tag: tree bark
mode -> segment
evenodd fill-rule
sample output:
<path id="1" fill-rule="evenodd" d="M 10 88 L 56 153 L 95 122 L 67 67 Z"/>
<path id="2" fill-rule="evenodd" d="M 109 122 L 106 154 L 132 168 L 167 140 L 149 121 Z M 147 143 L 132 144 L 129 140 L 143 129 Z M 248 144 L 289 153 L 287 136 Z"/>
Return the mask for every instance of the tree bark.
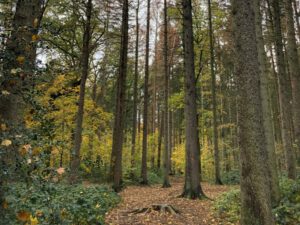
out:
<path id="1" fill-rule="evenodd" d="M 75 128 L 73 148 L 71 162 L 69 182 L 72 183 L 76 183 L 78 179 L 78 174 L 80 166 L 80 152 L 82 140 L 82 132 L 83 118 L 84 110 L 85 92 L 85 88 L 86 82 L 89 72 L 89 63 L 90 51 L 91 29 L 91 21 L 93 5 L 92 4 L 92 0 L 88 0 L 86 8 L 86 21 L 84 27 L 83 42 L 82 55 L 81 60 L 82 58 L 81 67 L 82 65 L 81 77 L 79 97 L 78 105 L 78 109 L 76 117 L 76 128 Z"/>
<path id="2" fill-rule="evenodd" d="M 137 100 L 138 94 L 138 67 L 139 61 L 138 63 L 139 53 L 139 4 L 140 6 L 139 0 L 138 0 L 137 4 L 136 13 L 136 31 L 135 50 L 135 62 L 134 81 L 134 90 L 133 109 L 133 122 L 132 129 L 131 156 L 131 169 L 135 168 L 135 153 L 136 143 L 137 123 L 137 104 L 138 98 Z"/>
<path id="3" fill-rule="evenodd" d="M 291 0 L 284 0 L 285 6 L 286 25 L 287 31 L 287 56 L 291 80 L 292 92 L 293 117 L 294 131 L 295 143 L 298 155 L 300 158 L 300 69 L 299 60 L 295 35 L 294 19 L 293 14 L 293 8 Z"/>
<path id="4" fill-rule="evenodd" d="M 294 150 L 292 144 L 292 124 L 290 118 L 292 114 L 292 106 L 291 102 L 292 98 L 291 93 L 291 84 L 290 79 L 285 67 L 285 59 L 283 50 L 283 46 L 281 25 L 281 21 L 280 14 L 281 16 L 279 1 L 277 0 L 272 0 L 273 15 L 274 21 L 274 32 L 275 44 L 276 58 L 278 70 L 278 77 L 279 95 L 280 107 L 281 123 L 281 127 L 283 146 L 285 151 L 286 161 L 286 166 L 288 173 L 288 177 L 295 180 L 296 174 L 296 158 Z"/>
<path id="5" fill-rule="evenodd" d="M 128 0 L 123 0 L 122 15 L 121 42 L 120 55 L 119 70 L 119 74 L 117 80 L 117 92 L 116 101 L 115 118 L 113 132 L 113 140 L 111 158 L 111 164 L 110 166 L 111 176 L 113 183 L 113 188 L 116 192 L 121 190 L 122 173 L 122 157 L 123 135 L 124 124 L 125 102 L 126 85 L 127 69 L 127 64 L 128 56 L 127 58 L 128 48 L 128 14 L 129 9 Z"/>
<path id="6" fill-rule="evenodd" d="M 183 197 L 187 197 L 193 199 L 199 198 L 204 195 L 200 183 L 200 148 L 198 131 L 198 127 L 196 95 L 196 81 L 195 76 L 194 53 L 193 32 L 192 9 L 191 0 L 182 0 L 183 12 L 183 25 L 184 59 L 184 69 L 185 79 L 184 83 L 185 89 L 185 103 L 184 107 L 185 117 L 186 155 L 185 182 L 184 189 L 182 195 Z"/>
<path id="7" fill-rule="evenodd" d="M 272 214 L 271 207 L 271 197 L 268 189 L 269 185 L 267 181 L 267 172 L 264 165 L 265 151 L 266 146 L 262 114 L 263 114 L 260 89 L 260 76 L 256 38 L 254 7 L 254 2 L 250 0 L 232 0 L 233 27 L 235 46 L 236 75 L 238 92 L 237 98 L 238 102 L 238 134 L 240 147 L 241 195 L 241 225 L 259 225 L 266 224 L 271 225 L 275 224 Z"/>
<path id="8" fill-rule="evenodd" d="M 169 119 L 168 112 L 169 114 L 168 100 L 169 96 L 168 95 L 169 80 L 168 61 L 168 30 L 167 9 L 167 0 L 164 0 L 164 47 L 163 51 L 164 57 L 164 82 L 165 80 L 164 89 L 164 111 L 163 109 L 164 115 L 164 142 L 163 163 L 163 186 L 161 187 L 165 188 L 170 187 L 169 174 L 170 167 L 169 154 L 169 134 L 168 123 Z"/>
<path id="9" fill-rule="evenodd" d="M 42 4 L 41 0 L 24 1 L 18 0 L 16 4 L 16 9 L 12 23 L 12 32 L 6 43 L 5 53 L 3 63 L 4 79 L 0 87 L 0 91 L 6 91 L 10 93 L 8 96 L 4 95 L 0 95 L 0 118 L 10 125 L 17 126 L 23 124 L 23 116 L 24 104 L 22 96 L 22 92 L 25 86 L 30 85 L 30 79 L 33 75 L 36 64 L 36 52 L 38 36 L 38 32 L 46 5 Z M 13 72 L 19 68 L 23 71 L 20 72 Z"/>
<path id="10" fill-rule="evenodd" d="M 260 86 L 262 106 L 264 131 L 266 140 L 265 157 L 265 165 L 267 169 L 268 174 L 269 188 L 271 191 L 271 196 L 272 202 L 275 206 L 278 203 L 280 195 L 279 190 L 279 185 L 277 168 L 275 150 L 275 139 L 272 121 L 271 104 L 268 85 L 269 82 L 268 77 L 269 72 L 267 68 L 266 59 L 266 55 L 264 46 L 264 42 L 262 30 L 262 18 L 260 8 L 260 0 L 255 0 L 254 4 L 256 31 L 256 35 L 258 56 L 260 75 Z"/>
<path id="11" fill-rule="evenodd" d="M 161 168 L 161 151 L 162 141 L 164 137 L 163 138 L 164 134 L 164 112 L 162 111 L 161 113 L 160 128 L 158 140 L 158 145 L 157 160 L 157 167 L 160 168 Z"/>
<path id="12" fill-rule="evenodd" d="M 147 18 L 146 39 L 146 46 L 145 67 L 145 71 L 144 92 L 144 101 L 143 122 L 143 135 L 142 156 L 142 161 L 141 170 L 142 184 L 148 184 L 147 175 L 147 147 L 148 127 L 148 109 L 149 95 L 148 91 L 149 75 L 149 46 L 150 26 L 150 0 L 147 0 Z"/>
<path id="13" fill-rule="evenodd" d="M 212 95 L 213 116 L 213 134 L 214 152 L 214 156 L 215 176 L 215 183 L 221 185 L 222 183 L 220 173 L 220 163 L 219 150 L 218 135 L 218 131 L 217 126 L 218 128 L 217 115 L 217 108 L 216 89 L 216 85 L 215 64 L 214 49 L 213 34 L 212 19 L 211 4 L 211 0 L 208 0 L 208 10 L 209 26 L 209 30 L 210 50 L 210 65 L 211 69 Z"/>

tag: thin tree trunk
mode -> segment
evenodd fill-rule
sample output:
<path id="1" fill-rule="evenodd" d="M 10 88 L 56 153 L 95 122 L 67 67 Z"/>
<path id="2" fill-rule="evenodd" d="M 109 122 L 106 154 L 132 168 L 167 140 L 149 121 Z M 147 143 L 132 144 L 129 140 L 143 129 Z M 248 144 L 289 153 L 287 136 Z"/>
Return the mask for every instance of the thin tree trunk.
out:
<path id="1" fill-rule="evenodd" d="M 215 176 L 215 183 L 220 185 L 221 184 L 222 184 L 220 173 L 220 163 L 219 150 L 218 135 L 218 131 L 217 126 L 218 128 L 217 117 L 217 109 L 216 88 L 216 81 L 215 68 L 214 47 L 213 36 L 212 19 L 211 4 L 211 0 L 208 0 L 208 8 L 209 28 L 210 49 L 210 65 L 211 69 L 212 91 L 212 95 L 213 115 L 213 134 L 214 152 L 214 156 Z"/>
<path id="2" fill-rule="evenodd" d="M 161 151 L 162 141 L 164 137 L 163 138 L 164 134 L 164 113 L 162 110 L 161 114 L 160 125 L 160 129 L 158 139 L 158 145 L 157 160 L 157 167 L 160 168 L 161 168 Z"/>
<path id="3" fill-rule="evenodd" d="M 294 10 L 294 14 L 296 22 L 298 34 L 298 38 L 300 39 L 300 24 L 299 19 L 300 15 L 298 10 L 296 0 L 292 0 Z"/>
<path id="4" fill-rule="evenodd" d="M 149 46 L 150 26 L 150 0 L 148 0 L 147 3 L 147 20 L 146 41 L 146 46 L 145 67 L 145 71 L 144 92 L 144 101 L 143 122 L 143 135 L 142 156 L 142 161 L 141 170 L 142 184 L 148 184 L 147 175 L 147 147 L 148 127 L 148 109 L 149 95 L 148 91 L 149 73 Z"/>
<path id="5" fill-rule="evenodd" d="M 167 0 L 164 0 L 164 47 L 163 51 L 164 57 L 164 78 L 165 82 L 164 93 L 164 111 L 163 109 L 164 115 L 164 151 L 163 156 L 164 154 L 163 161 L 163 186 L 161 187 L 165 188 L 170 187 L 169 174 L 170 167 L 169 154 L 169 139 L 168 118 L 169 120 L 168 113 L 169 113 L 168 100 L 169 96 L 168 95 L 169 80 L 168 61 L 168 30 L 167 9 Z"/>
<path id="6" fill-rule="evenodd" d="M 280 9 L 279 0 L 272 0 L 273 11 L 274 21 L 274 30 L 275 44 L 276 56 L 278 71 L 279 99 L 280 103 L 281 125 L 282 139 L 286 157 L 286 165 L 288 173 L 288 177 L 295 180 L 296 174 L 296 158 L 294 150 L 292 146 L 292 125 L 290 117 L 292 115 L 291 94 L 291 84 L 290 79 L 286 71 L 285 64 L 285 59 L 283 51 L 282 33 L 281 28 Z"/>
<path id="7" fill-rule="evenodd" d="M 238 113 L 239 117 L 238 122 L 238 132 L 240 146 L 241 184 L 241 225 L 268 225 L 274 225 L 271 204 L 271 197 L 268 189 L 269 185 L 267 181 L 267 172 L 264 163 L 264 157 L 266 145 L 264 132 L 263 119 L 262 114 L 263 114 L 260 89 L 260 76 L 257 47 L 256 38 L 254 8 L 254 2 L 251 0 L 232 0 L 233 27 L 235 46 L 235 51 L 236 73 L 238 93 Z"/>
<path id="8" fill-rule="evenodd" d="M 78 179 L 78 174 L 80 166 L 80 152 L 82 140 L 82 132 L 83 118 L 84 110 L 85 92 L 85 88 L 86 82 L 89 72 L 89 63 L 90 51 L 91 29 L 91 24 L 92 10 L 93 6 L 92 4 L 92 0 L 88 0 L 86 8 L 86 21 L 84 27 L 83 41 L 82 56 L 82 60 L 81 64 L 82 68 L 81 75 L 80 91 L 79 95 L 78 108 L 76 119 L 76 126 L 74 136 L 74 142 L 71 161 L 70 173 L 69 182 L 72 183 L 76 183 Z"/>
<path id="9" fill-rule="evenodd" d="M 184 109 L 185 113 L 185 117 L 186 155 L 185 182 L 184 188 L 182 196 L 194 199 L 202 197 L 204 194 L 201 187 L 200 182 L 200 147 L 198 131 L 198 122 L 196 96 L 196 81 L 195 76 L 194 53 L 193 32 L 192 9 L 191 0 L 182 0 L 183 12 L 183 26 L 184 58 L 185 90 L 185 104 Z"/>
<path id="10" fill-rule="evenodd" d="M 122 157 L 123 135 L 124 123 L 125 103 L 126 84 L 127 70 L 127 64 L 128 56 L 127 58 L 128 46 L 128 19 L 129 9 L 128 0 L 123 0 L 122 15 L 122 25 L 121 32 L 122 34 L 121 39 L 120 58 L 119 69 L 119 73 L 117 81 L 117 92 L 116 101 L 115 118 L 113 132 L 113 139 L 110 170 L 111 172 L 111 177 L 113 181 L 113 188 L 116 192 L 121 190 L 122 173 Z"/>
<path id="11" fill-rule="evenodd" d="M 299 157 L 300 157 L 300 68 L 296 42 L 295 33 L 294 20 L 293 13 L 292 0 L 285 0 L 285 8 L 287 35 L 287 56 L 290 72 L 292 91 L 293 116 L 294 131 L 295 143 Z"/>
<path id="12" fill-rule="evenodd" d="M 133 109 L 133 118 L 132 133 L 131 152 L 131 169 L 133 170 L 135 167 L 135 155 L 136 143 L 137 123 L 137 109 L 138 81 L 138 70 L 139 46 L 139 3 L 140 5 L 139 0 L 138 0 L 137 4 L 136 13 L 136 33 L 135 52 L 135 62 L 134 81 L 134 90 Z"/>

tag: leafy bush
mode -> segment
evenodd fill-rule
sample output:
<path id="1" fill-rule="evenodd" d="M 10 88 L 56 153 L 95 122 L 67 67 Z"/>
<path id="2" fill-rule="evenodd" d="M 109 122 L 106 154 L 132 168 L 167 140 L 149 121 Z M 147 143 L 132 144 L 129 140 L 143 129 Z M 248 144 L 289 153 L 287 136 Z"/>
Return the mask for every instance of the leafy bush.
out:
<path id="1" fill-rule="evenodd" d="M 241 203 L 240 202 L 240 190 L 238 189 L 234 189 L 220 196 L 214 204 L 214 208 L 219 216 L 229 222 L 236 222 L 239 220 Z"/>
<path id="2" fill-rule="evenodd" d="M 137 167 L 133 168 L 129 168 L 126 170 L 123 179 L 124 177 L 124 184 L 127 185 L 139 185 L 142 180 L 140 175 L 141 171 L 140 167 Z M 148 170 L 148 174 L 147 175 L 149 184 L 155 184 L 162 183 L 162 177 L 161 172 L 160 170 L 156 170 L 152 169 L 154 170 Z"/>
<path id="3" fill-rule="evenodd" d="M 233 170 L 228 172 L 227 172 L 222 175 L 222 181 L 224 184 L 228 184 L 232 185 L 239 184 L 240 182 L 240 174 L 239 170 Z"/>
<path id="4" fill-rule="evenodd" d="M 4 206 L 5 212 L 5 217 L 2 224 L 10 225 L 23 224 L 25 222 L 32 225 L 36 224 L 49 225 L 77 225 L 104 224 L 104 216 L 107 211 L 118 203 L 120 199 L 118 195 L 105 186 L 94 186 L 86 187 L 82 185 L 75 185 L 55 184 L 53 183 L 34 186 L 27 186 L 23 183 L 18 183 L 9 187 L 6 193 Z"/>
<path id="5" fill-rule="evenodd" d="M 283 177 L 280 180 L 280 185 L 281 199 L 278 205 L 272 210 L 275 216 L 276 224 L 279 225 L 300 225 L 300 181 L 299 177 L 296 181 Z M 239 220 L 240 212 L 240 190 L 232 190 L 220 196 L 213 206 L 219 216 L 226 220 L 230 222 L 236 222 Z"/>
<path id="6" fill-rule="evenodd" d="M 280 189 L 282 198 L 281 199 L 278 206 L 273 210 L 274 212 L 277 223 L 281 225 L 296 225 L 300 224 L 300 179 L 297 179 L 296 181 L 288 179 L 289 178 L 283 177 L 280 180 Z"/>

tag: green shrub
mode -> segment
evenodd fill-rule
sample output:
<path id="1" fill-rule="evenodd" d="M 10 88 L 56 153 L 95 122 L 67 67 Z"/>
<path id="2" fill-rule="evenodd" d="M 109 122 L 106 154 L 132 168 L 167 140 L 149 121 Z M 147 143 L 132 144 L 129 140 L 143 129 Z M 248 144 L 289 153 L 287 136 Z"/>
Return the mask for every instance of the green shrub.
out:
<path id="1" fill-rule="evenodd" d="M 229 222 L 236 222 L 239 220 L 240 212 L 240 205 L 241 207 L 240 200 L 240 190 L 238 189 L 234 189 L 221 195 L 214 204 L 213 206 L 219 217 L 223 218 Z"/>
<path id="2" fill-rule="evenodd" d="M 141 169 L 140 167 L 137 167 L 133 168 L 128 168 L 125 172 L 123 178 L 124 184 L 127 185 L 139 185 L 141 182 L 142 181 L 141 176 Z M 155 184 L 162 183 L 162 178 L 161 171 L 156 169 L 152 169 L 154 170 L 148 170 L 147 176 L 149 185 L 150 184 Z"/>
<path id="3" fill-rule="evenodd" d="M 32 219 L 38 220 L 38 224 L 47 225 L 89 225 L 91 224 L 100 225 L 104 224 L 104 216 L 106 212 L 117 204 L 120 200 L 118 195 L 105 186 L 94 186 L 86 187 L 82 185 L 73 185 L 73 186 L 61 184 L 47 184 L 40 186 L 26 186 L 26 184 L 20 183 L 10 186 L 6 193 L 5 201 L 5 217 L 2 224 L 10 225 L 23 224 L 22 219 L 27 219 L 30 214 Z M 32 221 L 31 224 L 35 224 Z"/>
<path id="4" fill-rule="evenodd" d="M 283 176 L 280 180 L 280 185 L 281 199 L 278 206 L 273 210 L 274 212 L 277 224 L 284 225 L 296 225 L 300 224 L 300 179 L 297 179 L 296 181 L 289 179 Z"/>
<path id="5" fill-rule="evenodd" d="M 296 181 L 283 177 L 280 180 L 280 187 L 281 199 L 278 205 L 272 210 L 275 216 L 276 224 L 279 225 L 300 225 L 300 181 L 299 177 Z M 230 222 L 236 222 L 239 220 L 240 212 L 240 190 L 232 190 L 220 196 L 214 204 L 214 208 L 218 216 Z"/>
<path id="6" fill-rule="evenodd" d="M 222 175 L 222 182 L 225 184 L 233 185 L 241 183 L 240 182 L 240 174 L 239 170 L 234 170 L 227 172 Z"/>

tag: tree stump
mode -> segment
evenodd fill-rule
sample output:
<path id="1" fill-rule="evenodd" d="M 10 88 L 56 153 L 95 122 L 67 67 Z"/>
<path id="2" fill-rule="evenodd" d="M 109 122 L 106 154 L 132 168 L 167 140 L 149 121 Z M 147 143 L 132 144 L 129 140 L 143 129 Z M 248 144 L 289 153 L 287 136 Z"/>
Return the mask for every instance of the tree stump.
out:
<path id="1" fill-rule="evenodd" d="M 156 211 L 162 213 L 168 213 L 174 215 L 180 214 L 179 210 L 178 210 L 174 207 L 170 205 L 166 204 L 154 204 L 149 207 L 139 208 L 128 212 L 129 214 L 133 214 L 148 213 L 152 211 Z"/>

